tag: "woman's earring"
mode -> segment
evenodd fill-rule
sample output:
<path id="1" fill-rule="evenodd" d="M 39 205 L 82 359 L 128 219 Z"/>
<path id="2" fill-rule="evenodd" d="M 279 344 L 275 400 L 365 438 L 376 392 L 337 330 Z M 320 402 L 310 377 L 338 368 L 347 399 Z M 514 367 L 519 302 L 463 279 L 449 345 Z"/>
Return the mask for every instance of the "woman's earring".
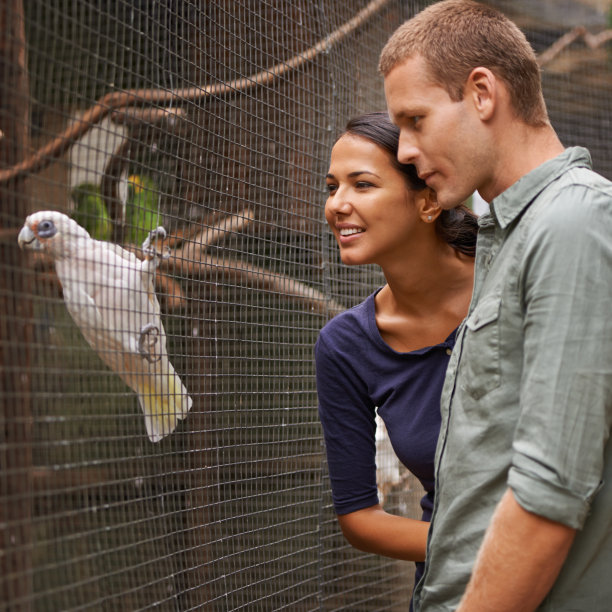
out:
<path id="1" fill-rule="evenodd" d="M 427 218 L 430 223 L 433 219 L 433 216 L 431 215 L 430 214 Z"/>

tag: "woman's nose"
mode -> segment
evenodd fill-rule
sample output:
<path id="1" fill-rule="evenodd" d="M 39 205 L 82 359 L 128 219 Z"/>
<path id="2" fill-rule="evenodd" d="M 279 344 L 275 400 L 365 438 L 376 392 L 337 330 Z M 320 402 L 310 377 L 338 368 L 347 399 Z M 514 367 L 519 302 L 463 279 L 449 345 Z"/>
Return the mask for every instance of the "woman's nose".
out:
<path id="1" fill-rule="evenodd" d="M 335 214 L 349 214 L 352 209 L 352 206 L 348 191 L 339 187 L 334 194 L 335 195 L 329 197 L 327 203 L 327 208 Z"/>

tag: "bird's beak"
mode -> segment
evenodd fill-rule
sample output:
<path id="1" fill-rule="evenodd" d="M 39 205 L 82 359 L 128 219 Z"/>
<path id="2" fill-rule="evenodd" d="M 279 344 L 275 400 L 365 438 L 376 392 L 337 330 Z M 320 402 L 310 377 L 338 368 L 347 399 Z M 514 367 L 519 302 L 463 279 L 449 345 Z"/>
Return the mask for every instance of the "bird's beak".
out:
<path id="1" fill-rule="evenodd" d="M 20 231 L 18 235 L 18 243 L 20 248 L 23 249 L 27 248 L 28 249 L 39 250 L 43 247 L 32 231 L 28 226 L 24 226 Z"/>

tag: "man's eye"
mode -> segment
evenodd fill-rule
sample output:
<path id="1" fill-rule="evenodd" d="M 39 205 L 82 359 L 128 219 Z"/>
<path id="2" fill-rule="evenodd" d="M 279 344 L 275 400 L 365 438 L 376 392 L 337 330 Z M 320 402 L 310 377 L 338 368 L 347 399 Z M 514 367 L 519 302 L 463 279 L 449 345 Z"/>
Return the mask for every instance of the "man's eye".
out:
<path id="1" fill-rule="evenodd" d="M 420 116 L 414 116 L 412 117 L 413 125 L 415 125 L 423 118 Z"/>

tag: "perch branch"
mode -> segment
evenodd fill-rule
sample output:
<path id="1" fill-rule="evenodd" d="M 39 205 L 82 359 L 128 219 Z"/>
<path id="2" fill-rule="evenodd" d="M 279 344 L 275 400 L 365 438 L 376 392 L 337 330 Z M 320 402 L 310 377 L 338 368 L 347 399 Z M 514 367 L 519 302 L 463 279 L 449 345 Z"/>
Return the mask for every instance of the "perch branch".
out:
<path id="1" fill-rule="evenodd" d="M 174 252 L 172 259 L 166 260 L 161 265 L 169 265 L 187 274 L 215 269 L 221 269 L 223 275 L 238 280 L 246 280 L 251 288 L 275 291 L 285 296 L 309 304 L 312 310 L 323 314 L 327 313 L 338 314 L 346 309 L 343 305 L 328 299 L 325 295 L 309 286 L 291 277 L 271 272 L 263 268 L 237 260 L 205 255 L 207 247 L 221 240 L 228 232 L 240 232 L 255 219 L 253 213 L 249 208 L 245 208 L 237 215 L 229 215 L 222 218 L 217 224 L 197 234 L 193 240 L 186 243 Z"/>
<path id="2" fill-rule="evenodd" d="M 249 208 L 245 208 L 237 215 L 230 215 L 223 217 L 217 224 L 198 233 L 190 240 L 185 242 L 182 247 L 175 251 L 175 256 L 181 258 L 189 260 L 195 259 L 197 254 L 205 250 L 209 246 L 216 243 L 225 238 L 228 233 L 237 233 L 241 231 L 254 220 L 254 214 Z"/>
<path id="3" fill-rule="evenodd" d="M 167 124 L 175 124 L 180 119 L 184 118 L 184 110 L 176 107 L 162 108 L 142 108 L 130 107 L 126 110 L 116 110 L 111 113 L 111 121 L 116 124 L 132 127 L 136 127 L 145 124 L 155 125 L 164 122 Z"/>
<path id="4" fill-rule="evenodd" d="M 316 313 L 337 315 L 347 308 L 332 299 L 328 299 L 323 293 L 289 276 L 272 272 L 266 269 L 243 261 L 208 255 L 202 253 L 199 260 L 184 260 L 171 258 L 166 264 L 178 269 L 185 274 L 204 273 L 208 274 L 214 270 L 219 271 L 224 276 L 234 280 L 247 281 L 249 288 L 276 292 L 287 298 L 306 303 Z"/>
<path id="5" fill-rule="evenodd" d="M 373 0 L 352 18 L 314 46 L 290 59 L 250 76 L 219 83 L 173 90 L 151 89 L 138 89 L 121 92 L 111 92 L 103 96 L 78 119 L 62 133 L 21 162 L 0 171 L 0 184 L 29 172 L 34 173 L 44 168 L 70 148 L 72 144 L 108 115 L 123 108 L 141 103 L 158 104 L 163 105 L 182 100 L 193 100 L 247 90 L 269 84 L 282 75 L 303 65 L 327 50 L 358 27 L 372 15 L 388 4 L 389 0 Z"/>

